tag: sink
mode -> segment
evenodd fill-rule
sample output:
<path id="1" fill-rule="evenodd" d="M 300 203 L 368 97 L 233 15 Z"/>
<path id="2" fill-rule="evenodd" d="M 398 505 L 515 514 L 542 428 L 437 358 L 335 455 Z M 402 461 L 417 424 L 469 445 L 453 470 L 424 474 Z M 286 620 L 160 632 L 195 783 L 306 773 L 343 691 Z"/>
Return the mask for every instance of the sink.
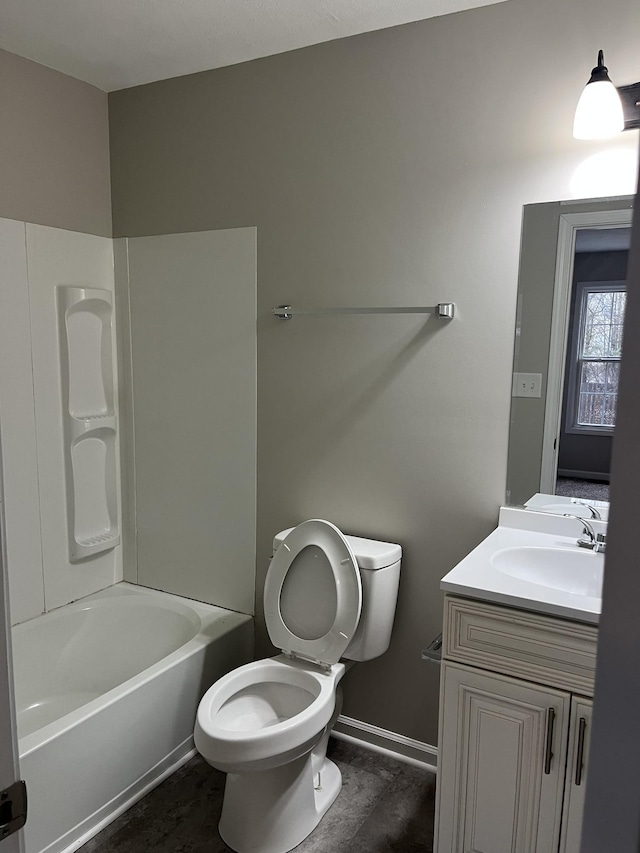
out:
<path id="1" fill-rule="evenodd" d="M 561 504 L 560 496 L 536 495 L 536 506 L 531 508 L 501 507 L 498 527 L 494 530 L 441 579 L 441 589 L 448 593 L 586 623 L 598 624 L 602 607 L 602 588 L 605 554 L 578 547 L 576 538 L 582 534 L 582 526 L 576 519 L 540 511 L 540 504 Z M 592 524 L 596 535 L 607 533 L 606 521 L 593 520 Z"/>
<path id="2" fill-rule="evenodd" d="M 603 577 L 604 555 L 576 547 L 576 549 L 533 546 L 518 546 L 500 549 L 492 554 L 491 563 L 494 568 L 506 575 L 544 587 L 576 595 L 601 598 Z"/>

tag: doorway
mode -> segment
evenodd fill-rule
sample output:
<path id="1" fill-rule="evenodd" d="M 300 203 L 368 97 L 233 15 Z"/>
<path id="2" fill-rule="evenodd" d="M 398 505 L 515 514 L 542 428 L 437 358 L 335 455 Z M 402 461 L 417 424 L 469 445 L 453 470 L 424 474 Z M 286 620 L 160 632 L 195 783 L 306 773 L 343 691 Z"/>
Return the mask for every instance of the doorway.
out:
<path id="1" fill-rule="evenodd" d="M 562 405 L 558 439 L 558 457 L 555 493 L 587 500 L 608 500 L 612 445 L 615 426 L 623 325 L 626 302 L 626 279 L 630 237 L 630 227 L 587 229 L 577 230 L 570 300 Z"/>
<path id="2" fill-rule="evenodd" d="M 593 501 L 608 500 L 608 491 L 611 451 L 615 420 L 622 325 L 626 301 L 625 284 L 630 240 L 631 210 L 564 214 L 560 218 L 549 367 L 545 412 L 540 491 Z"/>

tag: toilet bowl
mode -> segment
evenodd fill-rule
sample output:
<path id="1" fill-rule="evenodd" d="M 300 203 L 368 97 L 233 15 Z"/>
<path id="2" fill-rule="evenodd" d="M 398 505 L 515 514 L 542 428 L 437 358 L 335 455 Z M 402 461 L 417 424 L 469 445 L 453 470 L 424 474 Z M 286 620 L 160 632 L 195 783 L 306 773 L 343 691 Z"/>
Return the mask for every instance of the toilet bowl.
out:
<path id="1" fill-rule="evenodd" d="M 341 788 L 340 770 L 325 756 L 329 734 L 339 712 L 338 685 L 348 666 L 341 657 L 364 660 L 382 653 L 388 647 L 397 593 L 401 551 L 398 545 L 344 536 L 332 523 L 313 519 L 277 535 L 274 543 L 275 551 L 265 582 L 265 618 L 271 641 L 283 651 L 279 655 L 247 664 L 222 677 L 210 687 L 199 704 L 194 735 L 196 747 L 208 763 L 227 774 L 219 832 L 226 844 L 238 853 L 287 853 L 311 833 L 336 798 Z"/>
<path id="2" fill-rule="evenodd" d="M 225 772 L 255 771 L 277 767 L 312 750 L 321 737 L 334 712 L 337 683 L 345 671 L 345 664 L 335 664 L 330 671 L 313 671 L 306 665 L 281 655 L 242 666 L 223 677 L 205 694 L 198 708 L 195 733 L 196 747 L 208 763 Z"/>

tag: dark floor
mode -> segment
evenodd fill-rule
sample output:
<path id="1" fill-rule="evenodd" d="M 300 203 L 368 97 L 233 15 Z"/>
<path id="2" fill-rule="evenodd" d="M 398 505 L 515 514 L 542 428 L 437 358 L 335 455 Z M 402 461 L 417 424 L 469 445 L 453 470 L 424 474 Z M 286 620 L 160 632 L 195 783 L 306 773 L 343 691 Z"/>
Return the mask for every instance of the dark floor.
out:
<path id="1" fill-rule="evenodd" d="M 295 849 L 297 853 L 432 853 L 435 777 L 432 773 L 359 747 L 331 739 L 328 755 L 340 768 L 343 779 L 342 791 L 319 825 L 307 839 Z M 212 769 L 198 755 L 81 848 L 80 853 L 138 853 L 149 850 L 159 853 L 226 853 L 230 850 L 219 837 L 217 828 L 222 802 L 225 774 Z"/>

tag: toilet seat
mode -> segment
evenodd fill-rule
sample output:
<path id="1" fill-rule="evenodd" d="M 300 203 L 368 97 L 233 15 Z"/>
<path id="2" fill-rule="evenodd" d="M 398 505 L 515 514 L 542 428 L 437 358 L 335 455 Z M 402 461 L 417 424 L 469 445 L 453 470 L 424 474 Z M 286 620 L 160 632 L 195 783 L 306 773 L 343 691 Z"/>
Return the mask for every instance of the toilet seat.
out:
<path id="1" fill-rule="evenodd" d="M 287 654 L 327 667 L 338 662 L 347 648 L 357 628 L 362 606 L 362 587 L 359 568 L 352 550 L 343 534 L 331 522 L 314 519 L 302 523 L 292 530 L 278 548 L 271 562 L 265 582 L 264 597 L 265 621 L 272 644 Z M 323 583 L 332 583 L 335 596 L 335 614 L 322 614 L 326 619 L 320 636 L 300 637 L 287 622 L 288 612 L 283 613 L 283 588 L 293 572 L 300 572 L 303 579 L 314 580 L 315 567 L 312 563 L 312 558 L 325 557 L 317 567 L 326 574 L 330 570 L 332 579 Z M 306 598 L 297 594 L 295 620 L 301 626 L 307 619 L 313 624 L 317 624 L 320 603 L 311 590 Z"/>

